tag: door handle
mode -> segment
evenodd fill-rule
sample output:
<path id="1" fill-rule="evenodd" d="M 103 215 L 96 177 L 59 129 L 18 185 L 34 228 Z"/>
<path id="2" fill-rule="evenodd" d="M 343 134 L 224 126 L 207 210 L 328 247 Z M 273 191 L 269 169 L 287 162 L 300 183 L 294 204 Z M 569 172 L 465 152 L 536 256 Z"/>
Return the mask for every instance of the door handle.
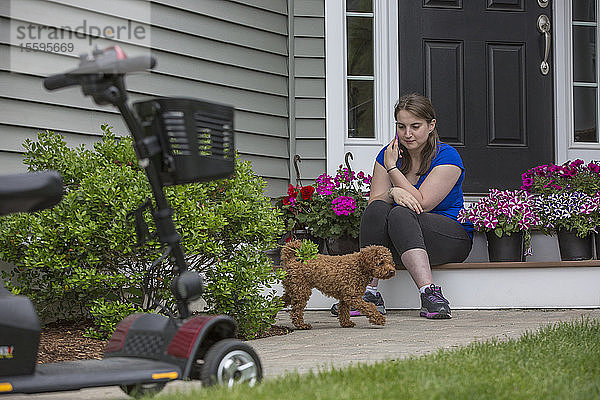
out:
<path id="1" fill-rule="evenodd" d="M 549 55 L 551 43 L 551 37 L 550 32 L 551 24 L 549 19 L 547 15 L 541 14 L 537 20 L 537 27 L 538 31 L 544 35 L 545 39 L 545 45 L 544 58 L 541 63 L 540 68 L 542 74 L 547 75 L 549 71 L 548 57 Z"/>

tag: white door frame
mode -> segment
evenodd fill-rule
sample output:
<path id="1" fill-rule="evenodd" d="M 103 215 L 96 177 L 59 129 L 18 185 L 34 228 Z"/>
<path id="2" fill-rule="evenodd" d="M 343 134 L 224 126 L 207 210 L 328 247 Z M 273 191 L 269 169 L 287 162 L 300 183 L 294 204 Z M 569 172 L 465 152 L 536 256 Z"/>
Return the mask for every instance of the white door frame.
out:
<path id="1" fill-rule="evenodd" d="M 572 111 L 572 51 L 570 30 L 571 20 L 571 8 L 567 1 L 553 3 L 552 29 L 554 70 L 554 117 L 555 161 L 558 165 L 564 162 L 568 159 L 569 139 L 569 134 L 572 130 L 573 122 Z"/>
<path id="2" fill-rule="evenodd" d="M 345 0 L 325 0 L 326 93 L 327 174 L 334 174 L 340 164 L 344 163 L 344 156 L 347 151 L 351 151 L 354 157 L 351 163 L 353 170 L 371 174 L 375 157 L 382 146 L 390 141 L 394 134 L 393 125 L 394 121 L 393 108 L 399 92 L 398 75 L 398 17 L 397 2 L 385 0 L 374 0 L 374 28 L 375 120 L 375 139 L 347 138 L 347 128 L 346 55 L 346 45 Z"/>

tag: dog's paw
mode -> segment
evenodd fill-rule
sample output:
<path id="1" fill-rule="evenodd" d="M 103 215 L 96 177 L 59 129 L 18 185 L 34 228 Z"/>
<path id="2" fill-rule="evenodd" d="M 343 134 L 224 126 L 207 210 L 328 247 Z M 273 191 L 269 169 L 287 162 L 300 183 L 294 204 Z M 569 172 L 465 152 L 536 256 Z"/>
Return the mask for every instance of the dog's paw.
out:
<path id="1" fill-rule="evenodd" d="M 310 324 L 304 323 L 302 324 L 297 324 L 295 325 L 297 329 L 302 330 L 308 330 L 312 329 L 312 326 Z"/>
<path id="2" fill-rule="evenodd" d="M 351 328 L 355 327 L 355 323 L 351 321 L 343 322 L 340 321 L 340 323 L 341 327 L 346 328 Z"/>
<path id="3" fill-rule="evenodd" d="M 376 315 L 369 317 L 369 322 L 375 325 L 379 325 L 383 326 L 385 324 L 386 318 L 382 315 L 378 313 Z"/>

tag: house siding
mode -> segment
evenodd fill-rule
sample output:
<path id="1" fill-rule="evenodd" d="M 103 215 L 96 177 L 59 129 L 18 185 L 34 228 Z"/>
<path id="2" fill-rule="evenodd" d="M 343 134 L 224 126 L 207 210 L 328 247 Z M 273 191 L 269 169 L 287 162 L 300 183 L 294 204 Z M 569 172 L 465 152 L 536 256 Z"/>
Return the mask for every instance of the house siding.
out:
<path id="1" fill-rule="evenodd" d="M 134 3 L 109 0 L 80 2 L 75 0 L 37 1 L 35 9 L 25 15 L 16 15 L 5 7 L 0 8 L 0 26 L 4 26 L 0 40 L 0 58 L 6 60 L 9 52 L 9 36 L 6 30 L 10 23 L 9 16 L 26 23 L 76 26 L 84 18 L 97 24 L 123 24 L 129 18 L 149 29 L 152 54 L 159 60 L 153 73 L 132 75 L 127 81 L 130 100 L 135 101 L 154 96 L 175 96 L 201 98 L 235 106 L 236 147 L 242 158 L 252 162 L 254 171 L 267 181 L 266 195 L 279 196 L 294 176 L 290 175 L 293 150 L 302 157 L 301 172 L 303 178 L 314 178 L 325 170 L 324 75 L 324 0 L 255 0 L 249 1 L 201 0 L 155 0 L 150 2 L 150 17 L 143 20 Z M 44 76 L 74 68 L 77 64 L 76 56 L 36 53 L 30 53 L 27 70 L 14 71 L 5 60 L 0 66 L 0 168 L 5 172 L 24 171 L 22 142 L 27 138 L 36 139 L 37 132 L 49 129 L 63 134 L 70 145 L 90 145 L 99 139 L 101 123 L 113 125 L 117 134 L 123 135 L 127 132 L 119 114 L 111 107 L 96 106 L 89 98 L 84 98 L 77 87 L 50 93 L 41 88 Z M 148 50 L 126 40 L 112 42 L 98 39 L 94 42 L 101 48 L 116 43 L 131 55 Z M 287 36 L 290 25 L 294 27 L 293 37 Z M 140 6 L 148 7 L 149 3 L 140 1 Z"/>
<path id="2" fill-rule="evenodd" d="M 325 86 L 325 9 L 324 0 L 294 0 L 293 5 L 293 21 L 294 33 L 293 38 L 294 84 L 293 88 L 294 110 L 294 119 L 293 123 L 295 139 L 292 144 L 296 154 L 301 157 L 301 161 L 298 165 L 303 184 L 308 183 L 326 171 Z M 290 175 L 295 177 L 295 172 Z"/>

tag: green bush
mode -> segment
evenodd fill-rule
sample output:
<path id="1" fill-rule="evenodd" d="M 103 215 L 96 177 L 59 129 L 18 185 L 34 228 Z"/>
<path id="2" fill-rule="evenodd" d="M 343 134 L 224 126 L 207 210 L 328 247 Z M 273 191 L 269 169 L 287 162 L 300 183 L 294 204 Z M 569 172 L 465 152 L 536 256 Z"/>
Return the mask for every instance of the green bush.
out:
<path id="1" fill-rule="evenodd" d="M 5 279 L 8 287 L 30 297 L 44 322 L 59 319 L 76 321 L 92 316 L 97 320 L 119 320 L 129 309 L 123 305 L 129 303 L 133 309 L 149 310 L 154 308 L 149 297 L 174 310 L 174 302 L 168 289 L 172 272 L 168 265 L 151 268 L 152 263 L 162 252 L 155 238 L 137 248 L 134 225 L 128 214 L 152 195 L 143 170 L 138 167 L 130 138 L 116 138 L 109 126 L 102 125 L 103 138 L 90 150 L 83 147 L 69 148 L 61 136 L 52 132 L 40 133 L 37 141 L 26 140 L 25 162 L 31 171 L 52 169 L 62 173 L 65 186 L 65 198 L 54 208 L 30 214 L 17 214 L 0 218 L 0 258 L 16 267 Z M 209 307 L 208 312 L 231 315 L 239 319 L 241 337 L 252 336 L 271 324 L 280 305 L 270 289 L 273 282 L 280 278 L 262 252 L 275 246 L 283 227 L 280 216 L 263 193 L 265 182 L 254 174 L 249 163 L 236 158 L 236 173 L 229 179 L 166 188 L 167 196 L 175 212 L 174 219 L 191 267 L 206 275 L 208 288 L 204 297 Z M 224 275 L 234 283 L 223 284 L 214 280 L 221 276 L 217 271 L 233 266 L 237 267 Z M 239 300 L 228 307 L 222 298 L 230 295 Z M 110 331 L 110 327 L 99 326 L 98 336 Z M 147 222 L 151 221 L 150 215 L 145 215 Z M 245 315 L 252 317 L 243 322 Z"/>
<path id="2" fill-rule="evenodd" d="M 95 322 L 95 327 L 91 327 L 86 329 L 84 336 L 100 339 L 104 339 L 110 336 L 119 322 L 126 317 L 137 312 L 142 312 L 142 309 L 128 302 L 114 301 L 108 302 L 103 299 L 95 299 L 89 307 L 89 310 Z"/>
<path id="3" fill-rule="evenodd" d="M 312 259 L 316 259 L 319 251 L 318 245 L 310 240 L 305 238 L 301 243 L 300 247 L 295 251 L 296 257 L 304 263 L 308 263 L 307 262 Z"/>

